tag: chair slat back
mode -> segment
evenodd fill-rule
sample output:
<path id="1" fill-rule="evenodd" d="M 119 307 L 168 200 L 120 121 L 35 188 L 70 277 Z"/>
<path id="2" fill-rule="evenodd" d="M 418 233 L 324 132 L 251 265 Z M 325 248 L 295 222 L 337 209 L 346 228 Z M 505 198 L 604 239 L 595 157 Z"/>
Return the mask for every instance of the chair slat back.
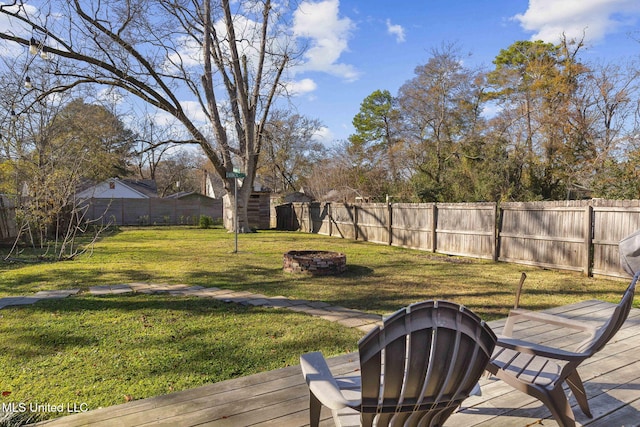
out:
<path id="1" fill-rule="evenodd" d="M 448 301 L 424 301 L 410 306 L 393 314 L 382 326 L 373 330 L 359 342 L 362 385 L 362 425 L 370 425 L 377 415 L 377 426 L 384 426 L 393 420 L 394 425 L 414 425 L 414 422 L 429 420 L 434 425 L 439 425 L 439 420 L 444 421 L 470 393 L 482 374 L 494 349 L 496 337 L 492 330 L 476 315 L 464 307 Z"/>
<path id="2" fill-rule="evenodd" d="M 635 275 L 612 314 L 608 321 L 599 328 L 594 337 L 580 346 L 577 351 L 585 353 L 590 356 L 598 352 L 612 339 L 622 326 L 628 317 L 633 303 L 635 292 L 636 283 L 640 275 L 640 271 Z"/>

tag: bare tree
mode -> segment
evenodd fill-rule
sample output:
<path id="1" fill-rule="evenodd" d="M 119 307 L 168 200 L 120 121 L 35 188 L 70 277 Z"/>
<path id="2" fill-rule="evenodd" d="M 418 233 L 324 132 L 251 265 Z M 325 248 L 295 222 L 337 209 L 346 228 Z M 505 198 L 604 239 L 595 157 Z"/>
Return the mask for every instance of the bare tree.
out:
<path id="1" fill-rule="evenodd" d="M 23 0 L 0 5 L 0 14 L 11 24 L 0 33 L 0 38 L 57 57 L 59 61 L 53 72 L 64 82 L 47 89 L 46 94 L 64 91 L 82 84 L 94 84 L 115 87 L 169 114 L 184 127 L 186 137 L 180 142 L 199 145 L 224 183 L 227 194 L 233 201 L 235 184 L 241 182 L 228 176 L 236 167 L 246 175 L 237 191 L 238 227 L 240 231 L 249 231 L 247 205 L 255 178 L 263 137 L 263 128 L 274 100 L 281 94 L 283 74 L 300 52 L 284 22 L 285 6 L 267 0 L 215 1 L 162 0 L 151 2 L 141 0 L 88 2 L 77 0 L 47 0 L 37 9 Z M 191 95 L 191 105 L 179 102 L 188 90 Z"/>
<path id="2" fill-rule="evenodd" d="M 305 184 L 314 164 L 324 158 L 326 151 L 325 147 L 313 138 L 322 127 L 320 121 L 282 110 L 277 110 L 272 113 L 266 128 L 264 153 L 260 163 L 261 176 L 265 184 L 275 192 L 296 191 Z"/>
<path id="3" fill-rule="evenodd" d="M 147 179 L 156 180 L 159 166 L 166 157 L 170 157 L 172 152 L 174 152 L 178 149 L 178 145 L 173 142 L 177 139 L 171 136 L 171 132 L 172 126 L 160 127 L 154 125 L 153 118 L 147 117 L 144 122 L 137 139 L 134 160 L 135 175 L 141 179 Z"/>

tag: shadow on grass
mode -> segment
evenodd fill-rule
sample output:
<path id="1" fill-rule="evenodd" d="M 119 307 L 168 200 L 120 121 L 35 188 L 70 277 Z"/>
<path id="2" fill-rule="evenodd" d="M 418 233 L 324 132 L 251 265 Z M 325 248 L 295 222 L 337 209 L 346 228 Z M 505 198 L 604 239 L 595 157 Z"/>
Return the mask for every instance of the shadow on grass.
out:
<path id="1" fill-rule="evenodd" d="M 189 380 L 189 387 L 297 364 L 297 359 L 302 353 L 321 349 L 332 355 L 355 350 L 360 332 L 292 311 L 241 306 L 200 298 L 132 294 L 115 296 L 89 297 L 80 296 L 61 300 L 45 300 L 32 305 L 2 310 L 3 324 L 0 330 L 5 338 L 3 349 L 3 371 L 19 372 L 25 369 L 32 371 L 38 363 L 46 362 L 48 376 L 69 374 L 84 377 L 76 381 L 91 383 L 93 377 L 125 377 L 153 382 L 155 378 L 162 378 L 162 384 Z M 150 395 L 163 393 L 151 387 Z"/>

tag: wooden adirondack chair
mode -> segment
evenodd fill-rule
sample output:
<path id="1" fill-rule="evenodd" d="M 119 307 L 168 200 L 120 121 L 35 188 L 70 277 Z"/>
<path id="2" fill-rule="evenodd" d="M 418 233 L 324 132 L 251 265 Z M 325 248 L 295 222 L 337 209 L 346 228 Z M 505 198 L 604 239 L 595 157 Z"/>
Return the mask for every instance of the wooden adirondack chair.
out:
<path id="1" fill-rule="evenodd" d="M 563 389 L 563 383 L 567 384 L 574 395 L 582 412 L 592 418 L 582 380 L 579 375 L 577 369 L 581 363 L 602 349 L 614 336 L 628 317 L 632 304 L 639 273 L 636 274 L 609 318 L 605 323 L 597 327 L 558 316 L 518 309 L 511 311 L 504 328 L 503 337 L 499 337 L 497 345 L 487 369 L 491 373 L 517 389 L 540 400 L 550 411 L 552 415 L 561 427 L 572 427 L 576 425 L 573 412 Z M 568 351 L 511 338 L 514 322 L 525 319 L 589 333 L 589 337 L 580 344 L 575 351 Z"/>
<path id="2" fill-rule="evenodd" d="M 300 359 L 303 373 L 310 390 L 310 427 L 318 427 L 322 405 L 331 408 L 336 425 L 388 426 L 392 421 L 394 426 L 441 426 L 445 421 L 474 389 L 488 362 L 495 345 L 496 337 L 492 330 L 476 315 L 464 307 L 448 301 L 426 301 L 411 305 L 395 313 L 385 320 L 382 326 L 373 330 L 359 341 L 360 375 L 351 377 L 334 378 L 331 373 L 323 356 L 318 352 L 302 355 Z"/>

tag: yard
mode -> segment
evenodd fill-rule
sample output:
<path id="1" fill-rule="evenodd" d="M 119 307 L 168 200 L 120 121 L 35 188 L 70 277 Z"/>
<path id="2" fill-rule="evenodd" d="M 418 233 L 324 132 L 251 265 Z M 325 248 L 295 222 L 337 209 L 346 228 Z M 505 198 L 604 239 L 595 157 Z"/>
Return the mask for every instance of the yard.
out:
<path id="1" fill-rule="evenodd" d="M 514 291 L 523 270 L 528 274 L 521 305 L 537 310 L 589 299 L 617 302 L 626 282 L 587 278 L 580 275 L 486 261 L 444 256 L 412 250 L 299 233 L 268 231 L 239 236 L 239 253 L 233 253 L 233 235 L 219 229 L 150 227 L 123 229 L 98 241 L 92 252 L 73 261 L 54 263 L 3 263 L 0 272 L 0 297 L 32 294 L 40 290 L 80 288 L 84 292 L 91 286 L 138 282 L 197 285 L 319 301 L 384 315 L 418 300 L 449 299 L 466 305 L 488 321 L 505 316 L 513 301 Z M 84 402 L 89 410 L 296 364 L 300 353 L 315 350 L 334 355 L 355 350 L 360 331 L 290 311 L 236 306 L 201 298 L 136 294 L 98 297 L 84 293 L 61 300 L 42 301 L 32 306 L 2 308 L 2 354 L 0 366 L 4 375 L 0 383 L 3 404 L 14 402 Z M 334 277 L 297 276 L 282 272 L 283 252 L 306 249 L 340 251 L 347 255 L 348 273 Z"/>

